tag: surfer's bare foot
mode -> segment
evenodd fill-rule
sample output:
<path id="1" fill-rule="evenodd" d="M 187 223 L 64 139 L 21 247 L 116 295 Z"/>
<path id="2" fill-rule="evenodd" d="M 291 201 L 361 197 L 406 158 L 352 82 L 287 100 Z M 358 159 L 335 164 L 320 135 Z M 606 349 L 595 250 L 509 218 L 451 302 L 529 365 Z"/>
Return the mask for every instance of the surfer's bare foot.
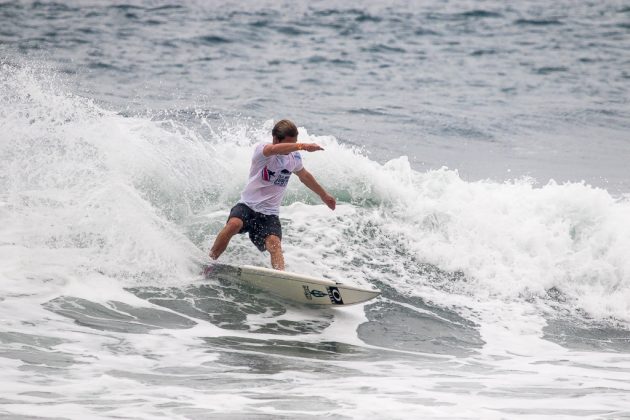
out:
<path id="1" fill-rule="evenodd" d="M 209 257 L 214 260 L 217 260 L 219 258 L 220 254 L 220 253 L 214 250 L 211 250 L 209 254 Z"/>

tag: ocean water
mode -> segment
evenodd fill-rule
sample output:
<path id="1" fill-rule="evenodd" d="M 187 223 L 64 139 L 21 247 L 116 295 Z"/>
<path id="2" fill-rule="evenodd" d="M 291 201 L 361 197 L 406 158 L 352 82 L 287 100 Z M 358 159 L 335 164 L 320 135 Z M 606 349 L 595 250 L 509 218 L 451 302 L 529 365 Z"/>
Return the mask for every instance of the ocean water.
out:
<path id="1" fill-rule="evenodd" d="M 0 419 L 313 419 L 317 418 L 608 419 L 630 418 L 630 9 L 627 2 L 367 1 L 345 6 L 333 1 L 189 2 L 2 2 L 0 12 Z M 333 213 L 295 179 L 291 181 L 281 212 L 287 269 L 383 290 L 382 297 L 363 305 L 333 309 L 299 306 L 223 277 L 204 278 L 200 273 L 210 246 L 246 181 L 253 144 L 269 139 L 274 120 L 289 118 L 299 124 L 301 141 L 319 143 L 326 151 L 304 154 L 305 165 L 339 202 Z M 221 262 L 268 266 L 268 259 L 244 237 L 235 237 Z"/>

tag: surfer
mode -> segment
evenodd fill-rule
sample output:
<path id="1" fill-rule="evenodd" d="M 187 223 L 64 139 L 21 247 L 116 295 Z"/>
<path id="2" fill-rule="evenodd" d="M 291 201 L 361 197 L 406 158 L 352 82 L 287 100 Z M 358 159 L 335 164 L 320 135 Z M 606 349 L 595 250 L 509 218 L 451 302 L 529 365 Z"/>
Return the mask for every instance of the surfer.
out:
<path id="1" fill-rule="evenodd" d="M 215 260 L 224 252 L 232 237 L 238 233 L 249 233 L 249 238 L 262 253 L 266 250 L 270 253 L 272 268 L 284 271 L 284 261 L 281 244 L 282 234 L 279 212 L 279 208 L 287 186 L 291 173 L 295 173 L 302 183 L 318 195 L 325 204 L 333 211 L 336 206 L 336 201 L 316 180 L 313 175 L 303 167 L 300 151 L 313 152 L 325 149 L 314 143 L 297 143 L 298 129 L 290 120 L 280 120 L 272 129 L 272 143 L 259 143 L 255 148 L 251 163 L 248 183 L 241 194 L 241 199 L 231 210 L 227 223 L 217 236 L 208 256 Z"/>

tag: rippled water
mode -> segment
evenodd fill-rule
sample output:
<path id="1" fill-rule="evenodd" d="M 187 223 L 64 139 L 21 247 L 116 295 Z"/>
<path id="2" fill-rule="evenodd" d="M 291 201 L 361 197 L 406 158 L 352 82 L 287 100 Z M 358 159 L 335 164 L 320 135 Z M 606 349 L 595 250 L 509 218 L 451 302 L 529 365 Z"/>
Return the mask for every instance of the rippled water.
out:
<path id="1" fill-rule="evenodd" d="M 177 4 L 157 2 L 68 3 L 24 2 L 2 4 L 2 44 L 21 56 L 42 57 L 63 72 L 71 73 L 81 92 L 114 104 L 117 109 L 182 111 L 201 108 L 215 115 L 237 115 L 264 120 L 288 115 L 318 133 L 332 134 L 348 143 L 365 146 L 380 162 L 406 153 L 419 170 L 448 166 L 473 179 L 490 177 L 501 180 L 530 174 L 544 184 L 550 179 L 580 181 L 606 187 L 615 192 L 628 192 L 629 115 L 630 13 L 627 5 L 617 1 L 582 3 L 528 1 L 514 4 L 494 1 L 395 2 L 367 1 L 352 7 L 329 2 L 257 2 L 244 7 L 234 2 L 188 2 Z"/>
<path id="2" fill-rule="evenodd" d="M 367 1 L 350 7 L 330 2 L 64 2 L 0 2 L 0 414 L 1 418 L 175 418 L 179 419 L 274 418 L 622 418 L 630 416 L 630 201 L 630 105 L 630 8 L 622 2 L 456 2 Z M 381 289 L 382 297 L 363 306 L 331 309 L 296 305 L 239 283 L 228 275 L 207 278 L 200 274 L 209 246 L 243 187 L 254 142 L 268 141 L 272 120 L 288 117 L 299 123 L 301 140 L 322 144 L 326 151 L 304 155 L 305 165 L 339 201 L 332 213 L 294 179 L 281 211 L 287 269 Z M 267 266 L 268 262 L 245 238 L 236 237 L 221 261 Z"/>

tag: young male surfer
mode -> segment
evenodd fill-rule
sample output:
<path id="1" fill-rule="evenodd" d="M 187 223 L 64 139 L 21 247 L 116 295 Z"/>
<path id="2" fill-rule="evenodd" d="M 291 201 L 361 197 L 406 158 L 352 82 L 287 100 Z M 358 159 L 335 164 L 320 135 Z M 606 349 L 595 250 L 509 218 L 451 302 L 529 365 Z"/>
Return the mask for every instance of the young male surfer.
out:
<path id="1" fill-rule="evenodd" d="M 336 206 L 336 201 L 315 179 L 303 166 L 300 151 L 314 152 L 324 149 L 315 143 L 297 143 L 298 132 L 297 127 L 290 120 L 280 120 L 272 130 L 272 143 L 261 143 L 256 145 L 252 159 L 248 183 L 242 192 L 240 201 L 232 208 L 226 225 L 217 236 L 208 256 L 215 260 L 223 253 L 232 237 L 238 233 L 249 233 L 249 238 L 261 252 L 269 251 L 273 269 L 284 270 L 284 260 L 281 246 L 282 232 L 279 217 L 279 208 L 287 186 L 291 173 L 295 173 L 302 183 L 318 195 L 325 204 L 333 211 Z"/>

